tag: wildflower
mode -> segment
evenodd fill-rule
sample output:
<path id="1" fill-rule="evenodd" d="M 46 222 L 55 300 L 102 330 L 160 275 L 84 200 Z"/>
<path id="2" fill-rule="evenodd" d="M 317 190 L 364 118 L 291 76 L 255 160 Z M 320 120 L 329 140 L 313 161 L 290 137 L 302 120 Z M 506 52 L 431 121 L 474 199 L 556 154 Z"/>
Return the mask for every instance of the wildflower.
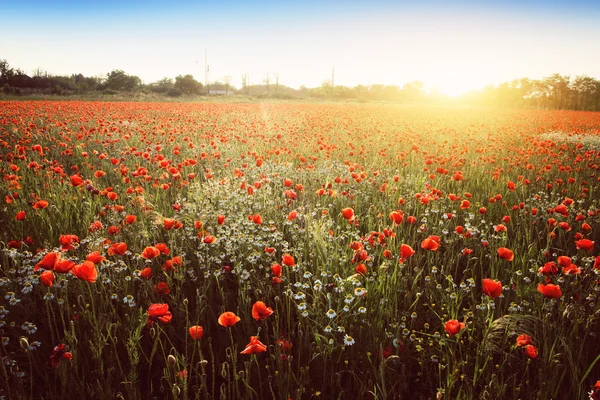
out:
<path id="1" fill-rule="evenodd" d="M 445 323 L 445 329 L 449 336 L 453 337 L 461 331 L 465 326 L 466 325 L 462 322 L 457 321 L 459 320 L 452 319 L 454 320 L 450 320 Z"/>
<path id="2" fill-rule="evenodd" d="M 75 249 L 74 243 L 77 244 L 79 243 L 79 238 L 75 235 L 60 235 L 59 239 L 59 243 L 62 247 L 61 251 L 64 252 Z"/>
<path id="3" fill-rule="evenodd" d="M 98 275 L 96 268 L 94 263 L 86 260 L 82 264 L 76 265 L 70 271 L 81 280 L 87 281 L 91 283 L 95 283 Z"/>
<path id="4" fill-rule="evenodd" d="M 220 315 L 218 319 L 218 323 L 222 326 L 226 327 L 230 327 L 234 325 L 241 320 L 238 316 L 232 312 L 225 312 Z"/>
<path id="5" fill-rule="evenodd" d="M 335 318 L 337 314 L 334 309 L 330 309 L 326 312 L 326 316 L 331 319 Z"/>
<path id="6" fill-rule="evenodd" d="M 440 245 L 440 238 L 437 236 L 430 236 L 428 237 L 422 241 L 421 246 L 422 248 L 426 250 L 437 251 Z"/>
<path id="7" fill-rule="evenodd" d="M 355 269 L 356 273 L 360 274 L 361 275 L 366 275 L 367 271 L 367 267 L 363 264 L 358 264 L 356 268 Z"/>
<path id="8" fill-rule="evenodd" d="M 516 346 L 518 347 L 522 347 L 528 345 L 532 345 L 534 344 L 533 340 L 530 336 L 525 334 L 522 334 L 518 336 L 516 340 Z"/>
<path id="9" fill-rule="evenodd" d="M 483 279 L 482 282 L 482 289 L 485 294 L 492 298 L 496 298 L 500 296 L 502 293 L 502 285 L 500 281 L 489 279 Z"/>
<path id="10" fill-rule="evenodd" d="M 52 252 L 51 253 L 47 253 L 42 259 L 40 262 L 38 262 L 33 271 L 37 271 L 41 268 L 47 270 L 53 270 L 56 263 L 61 257 L 61 253 Z"/>
<path id="11" fill-rule="evenodd" d="M 547 284 L 545 285 L 541 283 L 540 283 L 537 288 L 538 292 L 542 293 L 546 298 L 559 298 L 562 296 L 562 292 L 559 285 Z"/>
<path id="12" fill-rule="evenodd" d="M 16 217 L 15 217 L 17 221 L 22 221 L 26 219 L 26 212 L 24 211 L 20 211 L 16 213 Z"/>
<path id="13" fill-rule="evenodd" d="M 151 259 L 155 258 L 159 256 L 161 252 L 160 251 L 157 247 L 151 246 L 145 247 L 141 254 L 144 259 Z"/>
<path id="14" fill-rule="evenodd" d="M 588 239 L 582 239 L 575 242 L 577 248 L 585 251 L 589 252 L 593 251 L 595 242 Z"/>
<path id="15" fill-rule="evenodd" d="M 536 359 L 538 356 L 538 351 L 536 347 L 532 345 L 526 345 L 523 347 L 524 353 L 528 358 L 532 359 Z"/>
<path id="16" fill-rule="evenodd" d="M 90 261 L 97 265 L 98 264 L 99 264 L 106 259 L 97 251 L 93 251 L 95 252 L 90 253 L 86 256 L 86 260 Z"/>
<path id="17" fill-rule="evenodd" d="M 288 255 L 287 253 L 282 256 L 282 264 L 286 265 L 287 266 L 296 266 L 294 258 L 289 254 Z"/>
<path id="18" fill-rule="evenodd" d="M 401 254 L 400 263 L 404 263 L 406 259 L 413 255 L 414 255 L 415 252 L 412 247 L 406 244 L 402 244 L 400 250 Z"/>
<path id="19" fill-rule="evenodd" d="M 167 283 L 165 282 L 159 282 L 153 286 L 153 290 L 156 294 L 165 295 L 169 294 L 170 292 L 170 288 L 169 288 Z"/>
<path id="20" fill-rule="evenodd" d="M 51 287 L 53 283 L 55 278 L 53 272 L 48 270 L 41 273 L 40 277 L 40 281 L 43 285 L 47 287 Z"/>
<path id="21" fill-rule="evenodd" d="M 109 248 L 107 252 L 109 256 L 118 255 L 124 255 L 127 250 L 127 244 L 123 242 L 116 242 L 118 243 L 113 243 Z"/>
<path id="22" fill-rule="evenodd" d="M 272 314 L 273 314 L 273 311 L 271 307 L 267 307 L 264 302 L 260 301 L 256 301 L 258 302 L 255 302 L 252 308 L 252 316 L 255 320 L 260 321 L 258 320 L 263 320 Z"/>
<path id="23" fill-rule="evenodd" d="M 346 334 L 344 336 L 344 344 L 348 346 L 353 346 L 351 345 L 355 344 L 355 340 L 350 336 Z"/>
<path id="24" fill-rule="evenodd" d="M 267 347 L 259 341 L 257 336 L 251 336 L 250 338 L 250 342 L 240 354 L 254 354 L 260 352 L 265 352 L 267 351 Z"/>
<path id="25" fill-rule="evenodd" d="M 342 211 L 342 215 L 344 219 L 351 221 L 354 219 L 354 210 L 351 208 L 343 208 Z"/>
<path id="26" fill-rule="evenodd" d="M 514 257 L 514 252 L 507 248 L 501 247 L 499 248 L 498 249 L 498 256 L 503 259 L 509 261 L 513 261 Z"/>
<path id="27" fill-rule="evenodd" d="M 203 337 L 204 331 L 202 326 L 197 325 L 189 328 L 189 334 L 192 339 L 193 340 L 197 340 Z"/>
<path id="28" fill-rule="evenodd" d="M 151 304 L 148 309 L 148 324 L 154 324 L 157 320 L 161 322 L 166 324 L 170 322 L 172 318 L 172 314 L 169 310 L 168 304 Z"/>
<path id="29" fill-rule="evenodd" d="M 56 367 L 60 362 L 63 359 L 68 359 L 68 360 L 72 359 L 72 355 L 68 350 L 67 352 L 67 347 L 63 344 L 59 344 L 54 348 L 53 353 L 50 357 L 50 363 L 52 367 Z"/>

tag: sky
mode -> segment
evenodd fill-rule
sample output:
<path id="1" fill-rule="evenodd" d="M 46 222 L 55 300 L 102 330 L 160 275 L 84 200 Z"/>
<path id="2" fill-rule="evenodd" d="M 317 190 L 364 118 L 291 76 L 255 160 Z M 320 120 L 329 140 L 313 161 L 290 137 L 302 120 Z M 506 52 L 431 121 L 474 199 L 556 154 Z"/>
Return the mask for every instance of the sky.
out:
<path id="1" fill-rule="evenodd" d="M 205 82 L 205 51 L 209 68 L 208 80 L 212 82 L 229 76 L 233 85 L 241 86 L 241 76 L 248 73 L 251 84 L 262 83 L 268 75 L 272 82 L 278 74 L 280 84 L 297 88 L 301 86 L 314 87 L 331 78 L 335 68 L 334 84 L 347 86 L 378 84 L 402 85 L 419 79 L 428 87 L 452 95 L 522 77 L 539 78 L 556 73 L 574 76 L 584 74 L 600 79 L 600 1 L 583 0 L 423 1 L 348 0 L 344 1 L 306 0 L 301 2 L 232 0 L 216 1 L 82 1 L 23 1 L 0 0 L 0 59 L 7 59 L 11 66 L 31 74 L 37 67 L 51 74 L 102 76 L 117 68 L 138 76 L 146 83 L 190 73 L 201 82 Z"/>

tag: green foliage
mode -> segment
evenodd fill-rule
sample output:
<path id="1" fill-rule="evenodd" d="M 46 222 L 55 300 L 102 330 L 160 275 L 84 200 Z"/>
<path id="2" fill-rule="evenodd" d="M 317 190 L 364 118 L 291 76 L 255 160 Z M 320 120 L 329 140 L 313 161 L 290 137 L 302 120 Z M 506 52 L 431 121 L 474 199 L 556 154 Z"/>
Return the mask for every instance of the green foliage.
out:
<path id="1" fill-rule="evenodd" d="M 117 91 L 133 91 L 141 85 L 141 81 L 139 77 L 130 75 L 127 75 L 124 71 L 120 70 L 112 70 L 107 76 L 105 80 L 102 85 L 105 89 L 109 89 Z"/>
<path id="2" fill-rule="evenodd" d="M 180 75 L 175 78 L 175 82 L 174 87 L 180 92 L 184 94 L 190 95 L 195 94 L 200 94 L 202 91 L 202 84 L 194 79 L 192 75 L 188 74 L 184 76 Z"/>

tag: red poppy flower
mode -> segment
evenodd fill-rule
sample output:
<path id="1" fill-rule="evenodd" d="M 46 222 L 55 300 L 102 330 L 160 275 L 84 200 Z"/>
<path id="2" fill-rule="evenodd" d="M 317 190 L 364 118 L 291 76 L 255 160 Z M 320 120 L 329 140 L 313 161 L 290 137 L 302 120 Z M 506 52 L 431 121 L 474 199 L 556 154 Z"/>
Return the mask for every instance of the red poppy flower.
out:
<path id="1" fill-rule="evenodd" d="M 75 262 L 71 261 L 67 259 L 62 259 L 57 261 L 54 267 L 54 272 L 59 273 L 66 273 L 70 272 L 75 265 Z"/>
<path id="2" fill-rule="evenodd" d="M 161 254 L 165 255 L 169 255 L 171 251 L 167 246 L 165 243 L 157 243 L 154 247 L 159 250 Z"/>
<path id="3" fill-rule="evenodd" d="M 86 260 L 81 264 L 73 266 L 71 272 L 80 279 L 91 283 L 95 283 L 98 275 L 96 268 L 94 263 Z"/>
<path id="4" fill-rule="evenodd" d="M 545 285 L 541 283 L 540 283 L 537 288 L 538 292 L 542 293 L 546 298 L 559 298 L 562 296 L 562 292 L 559 285 L 547 284 Z"/>
<path id="5" fill-rule="evenodd" d="M 138 218 L 134 215 L 127 215 L 125 218 L 126 225 L 127 224 L 133 224 L 137 219 Z"/>
<path id="6" fill-rule="evenodd" d="M 262 225 L 263 221 L 263 219 L 261 215 L 257 214 L 253 216 L 252 219 L 253 222 L 258 225 Z"/>
<path id="7" fill-rule="evenodd" d="M 592 241 L 588 239 L 582 239 L 575 242 L 577 248 L 585 251 L 589 252 L 593 251 L 594 247 L 594 241 Z"/>
<path id="8" fill-rule="evenodd" d="M 60 362 L 63 359 L 72 359 L 72 355 L 71 353 L 67 351 L 67 347 L 63 344 L 59 344 L 53 349 L 53 353 L 50 357 L 50 363 L 52 367 L 56 367 Z"/>
<path id="9" fill-rule="evenodd" d="M 259 341 L 257 336 L 251 336 L 250 338 L 250 342 L 240 354 L 254 354 L 260 352 L 265 352 L 267 351 L 267 347 Z"/>
<path id="10" fill-rule="evenodd" d="M 389 216 L 390 220 L 396 224 L 400 224 L 402 223 L 404 219 L 404 215 L 403 211 L 399 210 L 398 210 L 390 213 Z"/>
<path id="11" fill-rule="evenodd" d="M 558 273 L 558 268 L 555 262 L 549 262 L 545 264 L 544 265 L 544 266 L 539 268 L 538 270 L 538 274 L 550 275 Z"/>
<path id="12" fill-rule="evenodd" d="M 500 281 L 489 279 L 482 279 L 482 289 L 485 294 L 492 298 L 496 298 L 500 296 L 502 293 L 502 284 Z"/>
<path id="13" fill-rule="evenodd" d="M 536 347 L 532 345 L 526 345 L 523 347 L 524 353 L 528 358 L 532 359 L 536 359 L 538 356 L 538 351 Z"/>
<path id="14" fill-rule="evenodd" d="M 437 251 L 440 245 L 439 241 L 439 237 L 438 239 L 437 241 L 435 236 L 429 236 L 421 242 L 421 247 L 426 250 Z"/>
<path id="15" fill-rule="evenodd" d="M 225 215 L 218 215 L 217 217 L 217 221 L 219 225 L 223 225 L 225 221 Z"/>
<path id="16" fill-rule="evenodd" d="M 274 276 L 276 277 L 280 277 L 282 274 L 282 266 L 279 264 L 275 264 L 271 266 L 271 270 Z"/>
<path id="17" fill-rule="evenodd" d="M 151 304 L 148 309 L 148 324 L 154 324 L 157 320 L 161 322 L 166 324 L 170 322 L 172 318 L 172 314 L 169 310 L 168 304 L 163 304 L 160 303 L 156 304 Z"/>
<path id="18" fill-rule="evenodd" d="M 22 221 L 26 219 L 26 212 L 24 211 L 18 211 L 16 215 L 16 220 L 18 221 Z"/>
<path id="19" fill-rule="evenodd" d="M 463 200 L 460 205 L 460 208 L 463 209 L 469 209 L 471 204 L 468 200 Z"/>
<path id="20" fill-rule="evenodd" d="M 218 319 L 218 323 L 223 326 L 226 327 L 230 327 L 234 325 L 241 320 L 235 313 L 231 312 L 228 311 L 221 314 Z"/>
<path id="21" fill-rule="evenodd" d="M 518 347 L 522 347 L 528 345 L 532 345 L 534 344 L 533 340 L 530 336 L 525 334 L 522 334 L 518 336 L 516 340 L 516 346 Z"/>
<path id="22" fill-rule="evenodd" d="M 74 176 L 70 176 L 70 179 L 71 185 L 76 187 L 78 186 L 82 186 L 84 183 L 84 181 L 82 177 L 78 175 L 72 175 Z"/>
<path id="23" fill-rule="evenodd" d="M 53 284 L 55 278 L 53 273 L 52 272 L 52 271 L 47 270 L 42 272 L 39 279 L 40 279 L 41 284 L 47 287 L 51 287 Z"/>
<path id="24" fill-rule="evenodd" d="M 203 238 L 203 242 L 207 244 L 211 244 L 215 242 L 216 241 L 216 237 L 212 235 L 208 235 Z"/>
<path id="25" fill-rule="evenodd" d="M 165 282 L 159 282 L 153 286 L 153 291 L 157 294 L 162 295 L 166 295 L 170 293 L 170 288 L 169 288 L 167 283 Z"/>
<path id="26" fill-rule="evenodd" d="M 354 217 L 354 210 L 351 208 L 343 208 L 342 211 L 342 216 L 347 220 L 352 220 Z"/>
<path id="27" fill-rule="evenodd" d="M 452 337 L 459 333 L 465 326 L 465 324 L 454 319 L 450 320 L 445 323 L 445 330 L 448 334 L 451 338 Z"/>
<path id="28" fill-rule="evenodd" d="M 93 262 L 94 264 L 98 264 L 105 260 L 105 256 L 104 258 L 98 251 L 93 251 L 95 252 L 90 253 L 86 256 L 86 260 Z"/>
<path id="29" fill-rule="evenodd" d="M 166 217 L 163 221 L 163 225 L 166 230 L 171 230 L 175 225 L 175 219 L 167 218 Z"/>
<path id="30" fill-rule="evenodd" d="M 31 206 L 35 209 L 43 209 L 47 207 L 48 207 L 49 203 L 45 200 L 40 200 L 36 202 L 35 202 L 33 206 Z"/>
<path id="31" fill-rule="evenodd" d="M 62 247 L 62 251 L 64 252 L 75 249 L 74 245 L 72 244 L 77 243 L 79 243 L 79 238 L 75 235 L 60 235 L 59 239 L 59 243 Z"/>
<path id="32" fill-rule="evenodd" d="M 297 265 L 295 263 L 294 257 L 287 253 L 282 256 L 282 264 L 286 265 L 287 266 L 293 266 Z"/>
<path id="33" fill-rule="evenodd" d="M 271 307 L 267 307 L 264 302 L 260 301 L 256 301 L 258 302 L 255 302 L 252 308 L 252 316 L 255 320 L 260 321 L 258 320 L 263 320 L 272 314 L 273 314 L 273 311 Z"/>
<path id="34" fill-rule="evenodd" d="M 367 271 L 367 269 L 366 265 L 362 264 L 358 264 L 355 269 L 356 273 L 360 274 L 361 275 L 366 275 Z"/>
<path id="35" fill-rule="evenodd" d="M 507 248 L 502 247 L 498 249 L 498 256 L 503 259 L 509 261 L 513 261 L 514 257 L 514 252 Z"/>
<path id="36" fill-rule="evenodd" d="M 204 330 L 202 326 L 197 325 L 189 328 L 189 334 L 193 341 L 194 340 L 198 340 L 202 338 L 204 333 Z"/>
<path id="37" fill-rule="evenodd" d="M 153 246 L 149 246 L 143 249 L 141 256 L 145 259 L 152 259 L 158 257 L 161 253 L 159 249 Z"/>
<path id="38" fill-rule="evenodd" d="M 152 268 L 148 267 L 147 267 L 140 271 L 139 276 L 144 279 L 150 279 L 152 275 Z"/>
<path id="39" fill-rule="evenodd" d="M 61 257 L 61 253 L 52 252 L 51 253 L 47 253 L 37 265 L 35 266 L 34 271 L 38 271 L 39 269 L 52 270 L 56 264 L 56 263 Z"/>
<path id="40" fill-rule="evenodd" d="M 118 255 L 124 255 L 127 250 L 127 244 L 123 242 L 116 242 L 118 243 L 113 243 L 109 248 L 107 252 L 109 256 Z"/>

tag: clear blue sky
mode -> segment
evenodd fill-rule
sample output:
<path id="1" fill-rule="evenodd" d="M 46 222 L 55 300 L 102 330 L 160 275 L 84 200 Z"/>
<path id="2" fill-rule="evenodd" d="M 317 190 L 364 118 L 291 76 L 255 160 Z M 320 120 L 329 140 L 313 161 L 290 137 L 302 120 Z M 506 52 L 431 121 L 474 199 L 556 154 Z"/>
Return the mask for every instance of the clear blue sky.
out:
<path id="1" fill-rule="evenodd" d="M 334 65 L 336 84 L 348 85 L 377 83 L 401 84 L 417 79 L 450 93 L 525 76 L 536 78 L 556 72 L 569 75 L 586 74 L 600 78 L 600 1 L 533 1 L 465 1 L 453 2 L 431 1 L 306 1 L 298 2 L 264 1 L 163 2 L 155 1 L 0 1 L 0 58 L 6 58 L 12 66 L 31 72 L 38 67 L 53 74 L 103 75 L 114 69 L 122 69 L 148 82 L 189 73 L 204 82 L 204 48 L 208 49 L 211 82 L 229 75 L 237 86 L 243 73 L 249 73 L 252 82 L 257 83 L 278 73 L 281 83 L 296 87 L 301 85 L 316 86 L 330 77 Z"/>

